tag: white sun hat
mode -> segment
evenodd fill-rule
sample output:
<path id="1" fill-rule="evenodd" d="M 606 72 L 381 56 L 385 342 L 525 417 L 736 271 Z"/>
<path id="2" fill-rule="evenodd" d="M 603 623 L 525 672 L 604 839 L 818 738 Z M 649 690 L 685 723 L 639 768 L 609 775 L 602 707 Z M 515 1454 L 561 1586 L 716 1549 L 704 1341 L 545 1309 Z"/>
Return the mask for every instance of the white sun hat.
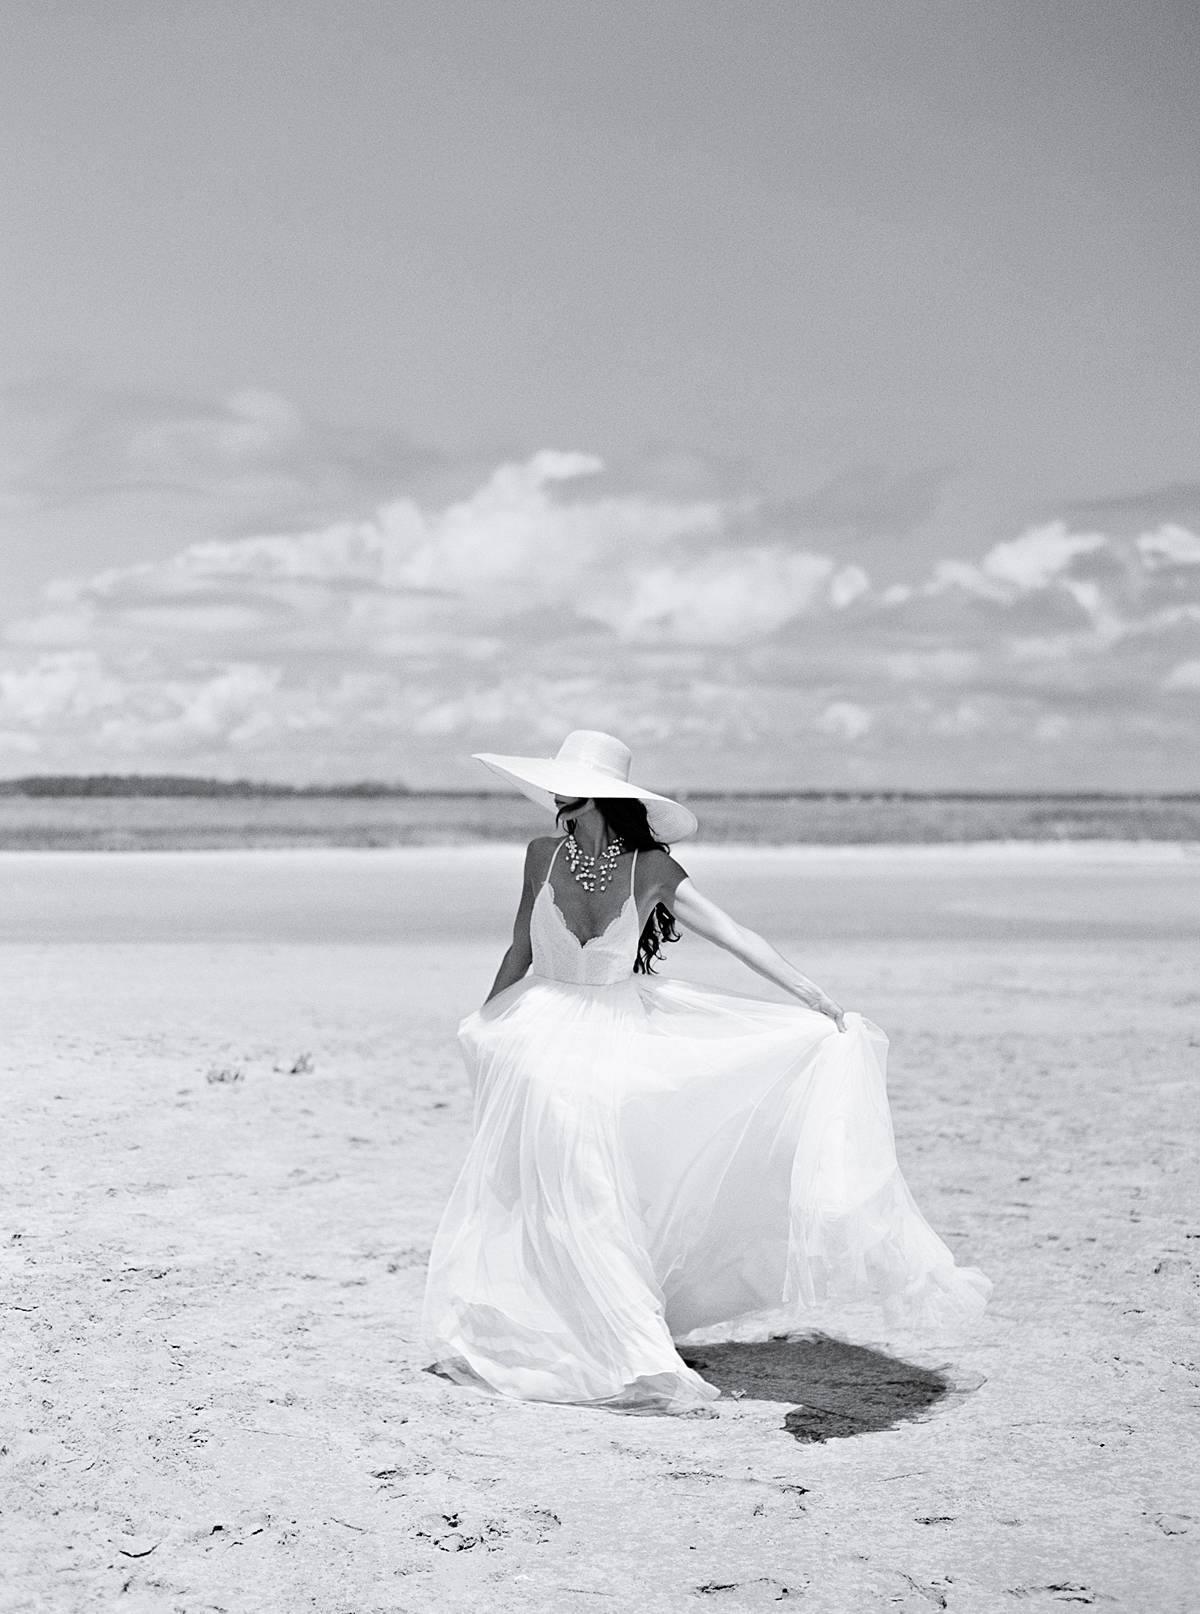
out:
<path id="1" fill-rule="evenodd" d="M 655 838 L 670 844 L 694 834 L 699 827 L 695 815 L 682 804 L 630 782 L 632 753 L 619 739 L 602 731 L 576 730 L 567 735 L 554 758 L 475 753 L 473 757 L 553 814 L 557 811 L 555 796 L 578 798 L 636 798 L 645 804 L 649 826 Z"/>

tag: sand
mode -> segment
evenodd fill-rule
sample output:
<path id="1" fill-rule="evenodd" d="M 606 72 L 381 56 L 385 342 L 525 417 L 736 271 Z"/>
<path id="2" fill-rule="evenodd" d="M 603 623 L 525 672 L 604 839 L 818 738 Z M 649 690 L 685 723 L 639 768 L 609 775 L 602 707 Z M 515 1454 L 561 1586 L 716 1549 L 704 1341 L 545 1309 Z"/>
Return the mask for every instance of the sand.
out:
<path id="1" fill-rule="evenodd" d="M 996 1280 L 994 1300 L 976 1336 L 949 1355 L 908 1365 L 820 1339 L 697 1352 L 726 1393 L 712 1422 L 643 1418 L 490 1400 L 427 1375 L 414 1331 L 429 1240 L 468 1135 L 469 1111 L 453 1026 L 485 993 L 503 946 L 519 879 L 520 849 L 0 855 L 0 1082 L 5 1095 L 0 1280 L 5 1405 L 0 1450 L 0 1610 L 360 1614 L 740 1609 L 1034 1611 L 1066 1604 L 1161 1614 L 1194 1609 L 1200 1539 L 1195 1157 L 1200 1059 L 1200 855 L 1178 847 L 693 850 L 695 881 L 892 1037 L 890 1085 L 900 1158 L 920 1205 L 959 1256 Z M 771 985 L 692 937 L 671 950 L 671 972 L 772 998 Z"/>

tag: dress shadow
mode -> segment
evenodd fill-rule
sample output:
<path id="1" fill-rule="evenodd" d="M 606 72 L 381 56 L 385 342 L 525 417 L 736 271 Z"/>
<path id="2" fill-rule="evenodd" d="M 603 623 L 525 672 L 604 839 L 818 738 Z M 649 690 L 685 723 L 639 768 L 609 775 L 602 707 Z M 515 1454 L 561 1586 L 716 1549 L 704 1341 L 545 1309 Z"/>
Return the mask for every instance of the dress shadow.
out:
<path id="1" fill-rule="evenodd" d="M 757 1344 L 732 1342 L 682 1347 L 682 1359 L 730 1398 L 793 1404 L 784 1419 L 784 1429 L 802 1443 L 817 1443 L 885 1430 L 932 1415 L 933 1410 L 978 1388 L 985 1381 L 981 1375 L 953 1374 L 949 1366 L 922 1367 L 871 1348 L 816 1334 L 778 1336 Z"/>

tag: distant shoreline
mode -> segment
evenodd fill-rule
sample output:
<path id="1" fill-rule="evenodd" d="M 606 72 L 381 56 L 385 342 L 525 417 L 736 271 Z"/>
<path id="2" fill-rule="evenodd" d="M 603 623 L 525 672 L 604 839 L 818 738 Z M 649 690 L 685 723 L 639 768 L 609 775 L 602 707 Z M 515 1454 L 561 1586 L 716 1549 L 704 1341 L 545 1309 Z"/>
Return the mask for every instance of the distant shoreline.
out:
<path id="1" fill-rule="evenodd" d="M 291 784 L 240 779 L 230 780 L 180 775 L 101 775 L 31 775 L 0 781 L 0 797 L 33 800 L 157 799 L 236 800 L 512 800 L 514 792 L 506 789 L 415 788 L 401 783 L 368 780 L 341 784 Z M 827 787 L 733 790 L 679 787 L 668 793 L 687 801 L 936 802 L 1012 802 L 1200 803 L 1200 791 L 1009 790 L 997 791 Z"/>
<path id="2" fill-rule="evenodd" d="M 958 856 L 977 862 L 1029 859 L 1161 864 L 1200 861 L 1200 841 L 1092 839 L 1013 839 L 988 841 L 767 843 L 746 841 L 684 842 L 676 849 L 679 860 L 704 859 L 783 859 L 801 862 L 840 859 L 884 862 L 893 859 L 934 862 Z M 381 845 L 316 843 L 253 845 L 131 846 L 101 849 L 115 852 L 123 859 L 146 857 L 268 859 L 344 858 L 440 856 L 462 853 L 508 862 L 524 854 L 526 841 L 493 839 L 455 842 L 445 841 Z M 73 847 L 12 847 L 0 844 L 0 860 L 36 857 L 45 859 L 91 857 L 97 849 Z"/>
<path id="3" fill-rule="evenodd" d="M 518 792 L 411 792 L 381 796 L 362 791 L 336 796 L 315 793 L 153 794 L 0 794 L 0 849 L 114 851 L 305 847 L 467 846 L 495 842 L 521 842 L 553 831 L 553 817 Z M 1113 842 L 1200 843 L 1200 797 L 1157 796 L 928 794 L 904 793 L 776 793 L 755 795 L 744 793 L 689 796 L 701 826 L 692 845 L 755 844 L 765 846 L 916 845 L 925 844 Z"/>

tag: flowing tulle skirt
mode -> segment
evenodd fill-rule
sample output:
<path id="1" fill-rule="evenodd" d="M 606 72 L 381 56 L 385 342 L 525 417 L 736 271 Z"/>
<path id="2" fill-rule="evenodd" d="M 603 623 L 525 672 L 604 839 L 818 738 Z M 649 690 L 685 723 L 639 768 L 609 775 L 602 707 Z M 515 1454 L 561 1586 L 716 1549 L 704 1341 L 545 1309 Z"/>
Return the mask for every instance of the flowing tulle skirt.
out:
<path id="1" fill-rule="evenodd" d="M 475 1136 L 433 1243 L 423 1329 L 434 1367 L 454 1379 L 518 1398 L 592 1404 L 632 1411 L 688 1411 L 719 1394 L 680 1359 L 675 1344 L 818 1328 L 866 1343 L 930 1347 L 957 1342 L 982 1310 L 992 1285 L 979 1270 L 960 1267 L 918 1210 L 897 1165 L 886 1091 L 886 1037 L 870 1020 L 849 1013 L 846 1033 L 802 1006 L 737 996 L 698 984 L 638 976 L 600 987 L 527 976 L 462 1021 L 458 1034 L 475 1096 Z"/>

